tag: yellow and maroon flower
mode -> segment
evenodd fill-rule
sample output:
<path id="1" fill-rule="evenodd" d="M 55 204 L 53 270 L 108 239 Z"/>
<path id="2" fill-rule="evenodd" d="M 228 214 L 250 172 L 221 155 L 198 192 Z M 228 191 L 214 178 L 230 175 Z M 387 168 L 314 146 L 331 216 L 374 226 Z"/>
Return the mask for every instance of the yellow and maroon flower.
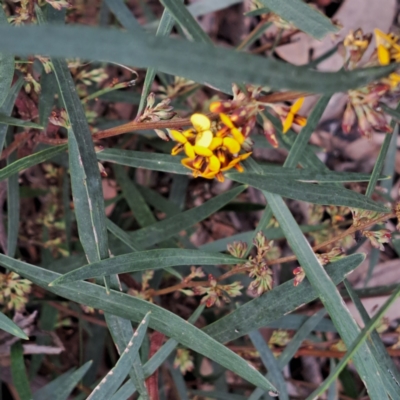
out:
<path id="1" fill-rule="evenodd" d="M 285 133 L 290 129 L 293 124 L 299 125 L 303 127 L 306 125 L 307 121 L 306 117 L 300 116 L 298 113 L 304 101 L 304 97 L 302 97 L 295 101 L 291 107 L 290 108 L 288 113 L 286 117 L 283 121 L 283 133 Z"/>
<path id="2" fill-rule="evenodd" d="M 400 38 L 392 33 L 386 34 L 378 29 L 374 30 L 377 49 L 377 54 L 378 60 L 381 65 L 388 65 L 391 61 L 400 62 L 400 43 L 399 45 Z"/>

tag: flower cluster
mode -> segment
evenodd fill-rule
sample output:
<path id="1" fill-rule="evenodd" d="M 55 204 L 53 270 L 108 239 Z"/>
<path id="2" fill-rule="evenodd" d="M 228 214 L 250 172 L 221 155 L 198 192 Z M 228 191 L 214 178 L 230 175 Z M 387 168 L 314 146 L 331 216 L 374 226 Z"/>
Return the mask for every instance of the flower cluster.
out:
<path id="1" fill-rule="evenodd" d="M 219 119 L 213 122 L 208 116 L 198 113 L 193 114 L 190 119 L 193 127 L 183 131 L 170 130 L 170 137 L 178 143 L 172 150 L 172 156 L 184 151 L 187 157 L 182 160 L 182 164 L 193 171 L 193 176 L 209 179 L 217 178 L 221 183 L 224 179 L 223 172 L 235 168 L 240 172 L 244 170 L 240 163 L 252 154 L 252 143 L 249 136 L 256 123 L 257 115 L 267 107 L 282 120 L 283 130 L 285 134 L 294 123 L 304 127 L 307 119 L 298 114 L 304 99 L 299 99 L 291 107 L 263 101 L 262 92 L 264 88 L 247 85 L 245 92 L 233 84 L 233 99 L 212 102 L 209 109 L 213 113 L 218 114 Z M 266 116 L 261 113 L 263 119 L 264 135 L 273 147 L 278 147 L 275 128 Z"/>
<path id="2" fill-rule="evenodd" d="M 236 297 L 241 295 L 241 290 L 244 287 L 238 282 L 234 282 L 231 284 L 223 285 L 219 284 L 217 280 L 210 274 L 208 278 L 209 286 L 205 287 L 198 286 L 193 288 L 193 293 L 196 295 L 205 295 L 201 300 L 201 304 L 205 304 L 207 308 L 214 305 L 219 306 L 222 304 L 222 301 L 229 303 L 230 301 L 230 297 Z"/>
<path id="3" fill-rule="evenodd" d="M 4 305 L 8 310 L 15 309 L 16 311 L 20 311 L 24 309 L 25 305 L 28 301 L 28 295 L 31 290 L 31 282 L 26 279 L 22 279 L 19 275 L 13 272 L 6 274 L 0 274 L 0 304 Z"/>
<path id="4" fill-rule="evenodd" d="M 392 91 L 398 88 L 400 83 L 400 74 L 395 71 L 377 82 L 371 83 L 365 87 L 348 91 L 349 99 L 343 116 L 342 128 L 345 133 L 349 133 L 352 127 L 356 124 L 361 135 L 370 138 L 373 132 L 391 133 L 392 129 L 387 123 L 384 111 L 379 106 L 379 102 Z M 400 38 L 393 34 L 386 34 L 375 28 L 374 35 L 375 33 L 376 50 L 364 66 L 369 67 L 381 65 L 387 65 L 391 63 L 400 61 Z M 368 48 L 371 41 L 372 35 L 368 34 L 364 34 L 359 28 L 356 32 L 351 31 L 344 41 L 342 50 L 345 58 L 345 67 L 350 70 L 359 67 L 365 52 Z"/>
<path id="5" fill-rule="evenodd" d="M 257 252 L 255 256 L 250 256 L 248 260 L 244 265 L 249 271 L 249 277 L 253 278 L 253 280 L 249 286 L 249 292 L 255 296 L 261 296 L 263 293 L 272 289 L 273 281 L 273 273 L 268 264 L 268 260 L 277 258 L 279 255 L 279 249 L 273 245 L 273 241 L 269 241 L 261 231 L 257 233 L 257 234 L 253 242 Z"/>
<path id="6" fill-rule="evenodd" d="M 193 357 L 190 353 L 188 349 L 185 349 L 181 348 L 176 350 L 176 356 L 173 363 L 174 368 L 179 368 L 182 374 L 185 375 L 187 371 L 188 372 L 192 371 L 194 368 Z"/>
<path id="7" fill-rule="evenodd" d="M 182 151 L 188 156 L 181 161 L 184 166 L 192 170 L 194 177 L 202 177 L 208 179 L 217 178 L 220 182 L 224 181 L 224 177 L 222 173 L 232 168 L 236 168 L 240 172 L 244 171 L 240 162 L 250 156 L 251 152 L 240 154 L 241 150 L 247 147 L 245 143 L 246 139 L 241 130 L 237 127 L 229 116 L 223 113 L 220 114 L 220 123 L 212 123 L 210 119 L 205 115 L 196 113 L 192 115 L 190 119 L 193 127 L 182 132 L 175 130 L 170 130 L 171 137 L 178 143 L 172 150 L 172 155 L 176 155 Z"/>

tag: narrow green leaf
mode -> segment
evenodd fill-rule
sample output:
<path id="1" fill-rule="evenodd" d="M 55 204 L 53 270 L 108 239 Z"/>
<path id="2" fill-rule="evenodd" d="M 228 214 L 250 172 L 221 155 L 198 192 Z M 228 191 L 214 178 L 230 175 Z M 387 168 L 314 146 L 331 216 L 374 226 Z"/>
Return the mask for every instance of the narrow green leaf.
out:
<path id="1" fill-rule="evenodd" d="M 192 394 L 204 397 L 208 399 L 223 400 L 245 400 L 248 399 L 244 396 L 230 393 L 226 393 L 218 391 L 193 390 L 191 392 Z"/>
<path id="2" fill-rule="evenodd" d="M 187 9 L 191 15 L 195 17 L 207 14 L 224 9 L 236 4 L 243 2 L 243 0 L 221 0 L 217 1 L 213 0 L 203 0 L 188 4 Z"/>
<path id="3" fill-rule="evenodd" d="M 263 337 L 259 331 L 253 331 L 249 333 L 250 339 L 260 356 L 262 362 L 267 369 L 269 373 L 269 378 L 274 384 L 277 388 L 279 392 L 279 400 L 289 400 L 289 398 L 286 386 L 285 380 L 282 373 L 277 361 L 274 355 Z"/>
<path id="4" fill-rule="evenodd" d="M 182 2 L 174 0 L 160 0 L 161 2 L 174 18 L 188 34 L 194 41 L 199 42 L 207 43 L 212 45 L 212 42 L 208 35 L 205 33 L 196 20 L 188 10 Z"/>
<path id="5" fill-rule="evenodd" d="M 143 227 L 150 225 L 157 221 L 143 198 L 134 181 L 130 179 L 127 173 L 123 167 L 119 165 L 114 165 L 113 170 L 117 181 L 121 189 L 124 196 L 125 200 L 128 204 L 133 214 L 139 225 Z"/>
<path id="6" fill-rule="evenodd" d="M 23 120 L 8 116 L 8 115 L 1 113 L 0 114 L 0 123 L 8 125 L 21 127 L 26 128 L 33 128 L 41 130 L 43 129 L 43 126 L 32 122 Z M 1 62 L 0 60 L 0 64 L 1 66 Z"/>
<path id="7" fill-rule="evenodd" d="M 105 318 L 113 340 L 117 348 L 119 355 L 123 354 L 128 345 L 133 332 L 131 321 L 119 317 L 106 312 Z M 145 378 L 143 368 L 141 362 L 140 357 L 136 357 L 133 361 L 132 365 L 129 371 L 129 375 L 133 384 L 144 400 L 149 400 L 149 396 L 145 384 Z"/>
<path id="8" fill-rule="evenodd" d="M 41 54 L 56 57 L 79 57 L 85 59 L 108 61 L 140 67 L 152 67 L 164 72 L 214 86 L 229 86 L 234 82 L 245 82 L 259 85 L 268 86 L 272 89 L 286 89 L 324 93 L 333 93 L 363 86 L 372 81 L 386 75 L 394 69 L 396 65 L 374 68 L 364 68 L 352 71 L 342 71 L 331 73 L 313 71 L 303 67 L 297 67 L 270 58 L 266 58 L 206 44 L 162 37 L 153 37 L 144 33 L 133 36 L 129 32 L 75 25 L 71 26 L 51 25 L 40 26 L 26 25 L 28 26 L 10 27 L 0 26 L 0 50 L 19 55 Z"/>
<path id="9" fill-rule="evenodd" d="M 29 338 L 21 328 L 17 325 L 10 319 L 7 316 L 0 312 L 0 329 L 6 332 L 10 333 L 10 334 L 22 339 L 29 340 Z"/>
<path id="10" fill-rule="evenodd" d="M 7 180 L 7 249 L 6 254 L 11 257 L 14 257 L 16 252 L 18 239 L 20 219 L 20 205 L 19 182 L 19 178 L 18 174 L 14 174 L 9 176 Z M 16 152 L 12 152 L 7 159 L 7 167 L 8 167 L 15 162 L 17 156 Z"/>
<path id="11" fill-rule="evenodd" d="M 271 177 L 249 172 L 244 173 L 226 173 L 227 177 L 240 183 L 247 184 L 260 190 L 277 194 L 284 197 L 316 204 L 333 205 L 352 207 L 381 212 L 388 212 L 387 208 L 361 194 L 342 187 L 330 185 L 322 185 L 299 182 L 289 179 L 281 178 L 277 180 Z"/>
<path id="12" fill-rule="evenodd" d="M 179 174 L 189 175 L 190 171 L 180 163 L 181 157 L 164 154 L 154 153 L 150 153 L 119 149 L 106 149 L 96 154 L 98 160 L 111 162 L 131 167 L 149 169 L 156 171 L 167 172 Z"/>
<path id="13" fill-rule="evenodd" d="M 274 13 L 279 15 L 280 17 L 296 26 L 299 29 L 317 39 L 321 39 L 330 33 L 337 32 L 338 28 L 325 16 L 320 12 L 306 4 L 301 0 L 287 0 L 283 1 L 277 0 L 260 0 L 262 4 Z"/>
<path id="14" fill-rule="evenodd" d="M 142 32 L 142 27 L 136 19 L 132 14 L 131 10 L 127 7 L 123 0 L 104 0 L 110 10 L 115 16 L 124 28 L 130 32 L 134 34 Z"/>
<path id="15" fill-rule="evenodd" d="M 14 84 L 9 91 L 6 99 L 0 109 L 0 112 L 6 115 L 11 115 L 12 110 L 20 89 L 25 81 L 21 76 Z M 6 137 L 7 131 L 9 128 L 9 126 L 5 124 L 0 124 L 0 151 L 4 150 L 3 149 Z"/>
<path id="16" fill-rule="evenodd" d="M 370 333 L 371 349 L 381 370 L 381 374 L 384 379 L 386 378 L 386 389 L 393 399 L 400 396 L 400 373 L 392 359 L 389 355 L 384 344 L 383 343 L 378 332 L 374 330 Z M 346 289 L 359 313 L 366 327 L 370 322 L 370 318 L 363 304 L 360 300 L 356 292 L 347 280 L 344 280 Z M 394 290 L 398 290 L 398 283 L 394 289 Z"/>
<path id="17" fill-rule="evenodd" d="M 317 399 L 326 389 L 327 391 L 329 387 L 338 376 L 350 360 L 372 332 L 384 316 L 386 312 L 389 308 L 394 302 L 400 294 L 400 284 L 397 289 L 384 304 L 369 322 L 361 331 L 348 349 L 346 353 L 334 369 L 325 380 L 312 394 L 307 397 L 307 400 L 312 400 Z M 399 394 L 397 392 L 397 397 Z"/>
<path id="18" fill-rule="evenodd" d="M 19 396 L 20 400 L 31 400 L 32 396 L 28 378 L 26 371 L 23 352 L 23 347 L 20 341 L 18 341 L 11 346 L 11 371 L 13 383 L 16 390 Z"/>
<path id="19" fill-rule="evenodd" d="M 262 389 L 276 391 L 274 387 L 257 371 L 248 365 L 246 361 L 216 341 L 200 330 L 174 314 L 156 305 L 140 299 L 111 289 L 107 295 L 105 287 L 81 281 L 60 286 L 48 287 L 49 283 L 60 277 L 60 274 L 13 259 L 0 253 L 0 264 L 10 269 L 36 284 L 58 295 L 74 301 L 137 322 L 141 321 L 146 313 L 151 311 L 152 316 L 148 326 L 176 340 L 185 346 L 211 359 Z"/>
<path id="20" fill-rule="evenodd" d="M 176 400 L 190 400 L 187 392 L 188 388 L 182 373 L 179 368 L 180 367 L 175 367 L 171 364 L 173 361 L 173 357 L 170 357 L 170 362 L 167 362 L 167 367 L 172 378 L 175 386 L 176 391 L 178 395 L 178 399 Z"/>
<path id="21" fill-rule="evenodd" d="M 33 400 L 67 400 L 73 390 L 78 384 L 91 366 L 93 362 L 89 361 L 83 365 L 75 371 L 69 371 L 65 373 L 48 384 L 34 393 Z"/>
<path id="22" fill-rule="evenodd" d="M 246 261 L 224 254 L 206 252 L 199 250 L 177 249 L 157 249 L 153 250 L 130 253 L 93 263 L 72 271 L 64 275 L 56 281 L 52 282 L 50 286 L 64 284 L 70 282 L 96 277 L 101 277 L 109 275 L 130 272 L 161 269 L 172 266 L 189 265 L 234 265 Z"/>
<path id="23" fill-rule="evenodd" d="M 320 171 L 306 169 L 290 168 L 283 167 L 272 165 L 264 166 L 260 165 L 260 173 L 278 179 L 285 178 L 303 182 L 326 183 L 351 182 L 362 182 L 369 181 L 372 175 L 352 172 L 340 172 L 328 170 Z M 379 180 L 387 180 L 389 176 L 380 176 Z"/>
<path id="24" fill-rule="evenodd" d="M 24 157 L 9 164 L 5 167 L 0 170 L 0 181 L 8 178 L 13 175 L 17 175 L 17 173 L 40 163 L 48 160 L 59 154 L 60 154 L 66 151 L 68 146 L 66 145 L 61 145 L 59 146 L 50 147 L 44 150 L 39 151 L 28 156 Z"/>
<path id="25" fill-rule="evenodd" d="M 239 186 L 215 197 L 201 205 L 192 209 L 163 220 L 152 225 L 130 233 L 130 238 L 135 245 L 140 248 L 146 248 L 163 241 L 173 236 L 178 234 L 182 231 L 187 229 L 209 217 L 235 198 L 246 189 L 246 186 Z M 109 223 L 106 227 L 110 228 Z"/>
<path id="26" fill-rule="evenodd" d="M 310 302 L 314 300 L 318 297 L 317 293 L 306 278 L 299 286 L 294 287 L 293 280 L 284 283 L 263 294 L 263 295 L 248 302 L 228 315 L 207 326 L 204 331 L 221 343 L 226 343 L 242 336 L 249 332 L 262 327 L 293 311 L 302 305 Z M 358 267 L 365 258 L 363 254 L 355 254 L 328 265 L 326 271 L 335 285 L 341 282 L 345 276 Z"/>
<path id="27" fill-rule="evenodd" d="M 10 53 L 0 53 L 0 108 L 6 100 L 9 93 L 13 78 L 14 74 L 14 56 Z M 7 17 L 2 7 L 0 7 L 0 26 L 8 26 L 8 22 Z"/>
<path id="28" fill-rule="evenodd" d="M 359 328 L 349 311 L 346 307 L 336 287 L 323 268 L 317 259 L 304 235 L 301 232 L 293 216 L 284 202 L 281 197 L 271 193 L 263 192 L 274 214 L 285 233 L 286 237 L 291 248 L 298 258 L 300 264 L 303 268 L 311 284 L 318 294 L 318 296 L 329 314 L 344 342 L 349 347 L 359 333 Z M 358 352 L 354 356 L 354 363 L 361 378 L 368 390 L 369 394 L 373 400 L 380 399 L 379 395 L 384 389 L 380 376 L 376 375 L 374 359 L 367 345 L 363 344 Z"/>
<path id="29" fill-rule="evenodd" d="M 55 95 L 57 91 L 57 83 L 53 72 L 47 73 L 43 70 L 40 80 L 41 90 L 39 98 L 39 122 L 41 126 L 47 127 L 49 118 L 53 107 Z"/>
<path id="30" fill-rule="evenodd" d="M 150 312 L 145 315 L 145 316 L 141 322 L 138 329 L 133 335 L 131 339 L 128 343 L 125 350 L 121 355 L 117 363 L 94 389 L 88 399 L 89 400 L 108 400 L 115 392 L 124 380 L 128 373 L 129 369 L 136 359 L 146 333 L 150 316 Z"/>

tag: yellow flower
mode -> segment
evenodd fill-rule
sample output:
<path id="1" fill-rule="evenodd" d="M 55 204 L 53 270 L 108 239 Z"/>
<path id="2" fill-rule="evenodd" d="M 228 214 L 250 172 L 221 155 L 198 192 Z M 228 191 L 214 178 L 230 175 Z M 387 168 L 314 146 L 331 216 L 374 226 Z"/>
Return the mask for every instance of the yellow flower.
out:
<path id="1" fill-rule="evenodd" d="M 229 116 L 223 113 L 220 113 L 219 115 L 222 122 L 228 129 L 223 129 L 217 133 L 217 136 L 224 136 L 230 133 L 237 142 L 241 145 L 245 140 L 245 138 L 240 130 L 237 128 L 229 117 Z"/>
<path id="2" fill-rule="evenodd" d="M 306 118 L 297 114 L 301 107 L 304 101 L 304 97 L 300 98 L 294 102 L 289 111 L 283 123 L 283 132 L 284 134 L 289 130 L 293 123 L 301 126 L 305 126 L 307 122 Z"/>
<path id="3" fill-rule="evenodd" d="M 374 30 L 377 48 L 377 52 L 378 60 L 381 65 L 388 65 L 391 61 L 400 62 L 400 52 L 399 37 L 393 34 L 386 34 L 378 29 Z"/>

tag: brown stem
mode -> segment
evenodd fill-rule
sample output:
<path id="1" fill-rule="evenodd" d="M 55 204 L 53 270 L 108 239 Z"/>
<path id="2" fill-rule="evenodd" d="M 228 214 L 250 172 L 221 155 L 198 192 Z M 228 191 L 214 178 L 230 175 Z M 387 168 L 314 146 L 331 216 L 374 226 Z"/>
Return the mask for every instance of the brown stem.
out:
<path id="1" fill-rule="evenodd" d="M 333 238 L 330 239 L 313 247 L 312 248 L 314 252 L 331 244 L 336 242 L 357 231 L 362 230 L 370 226 L 397 216 L 395 213 L 390 213 L 360 225 L 351 227 Z M 199 286 L 209 286 L 209 281 L 192 281 L 186 282 L 184 281 L 180 283 L 157 291 L 152 290 L 148 291 L 150 296 L 164 295 L 173 292 L 186 288 L 189 288 Z M 217 278 L 219 282 L 231 276 L 239 273 L 248 271 L 251 267 L 236 266 L 236 267 Z M 293 256 L 282 257 L 271 261 L 267 261 L 267 265 L 271 265 L 284 263 L 297 260 L 297 258 L 294 254 Z"/>
<path id="2" fill-rule="evenodd" d="M 147 378 L 145 382 L 149 395 L 150 400 L 159 400 L 158 385 L 158 370 L 156 370 L 151 376 Z M 155 331 L 151 334 L 150 343 L 149 358 L 151 358 L 159 349 L 161 347 L 165 337 L 165 335 L 159 332 Z"/>

